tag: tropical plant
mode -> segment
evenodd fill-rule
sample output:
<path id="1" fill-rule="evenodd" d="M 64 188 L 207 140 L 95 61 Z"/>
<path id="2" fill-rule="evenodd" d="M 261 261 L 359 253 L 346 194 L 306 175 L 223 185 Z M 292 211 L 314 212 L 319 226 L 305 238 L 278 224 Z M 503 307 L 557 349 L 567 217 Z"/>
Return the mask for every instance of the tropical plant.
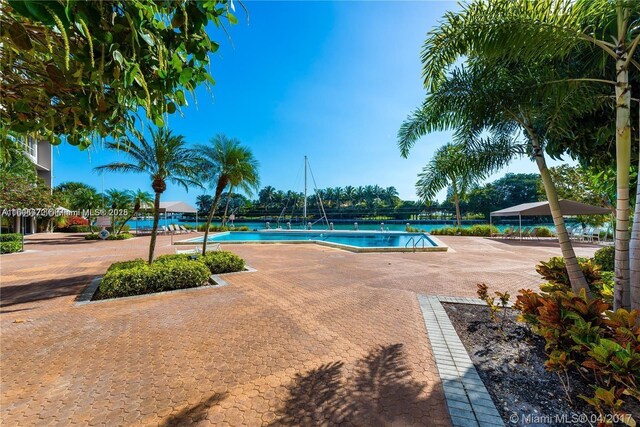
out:
<path id="1" fill-rule="evenodd" d="M 591 111 L 600 104 L 593 99 L 591 91 L 576 86 L 565 90 L 535 92 L 534 88 L 548 80 L 548 76 L 556 74 L 561 65 L 498 63 L 471 56 L 468 60 L 468 66 L 455 68 L 447 79 L 434 85 L 433 90 L 427 97 L 422 107 L 404 122 L 399 133 L 399 143 L 401 154 L 405 155 L 418 138 L 431 131 L 456 128 L 456 137 L 463 140 L 474 150 L 476 137 L 487 131 L 491 138 L 513 143 L 514 148 L 524 149 L 531 154 L 538 167 L 550 207 L 563 255 L 566 259 L 574 291 L 587 287 L 577 263 L 574 251 L 563 220 L 556 191 L 547 166 L 543 147 L 558 135 L 563 135 L 572 124 L 572 117 Z M 571 108 L 566 108 L 569 101 L 575 101 Z M 502 159 L 505 164 L 510 160 L 506 157 Z"/>
<path id="2" fill-rule="evenodd" d="M 129 220 L 139 212 L 142 207 L 148 206 L 153 203 L 153 196 L 148 192 L 138 189 L 135 191 L 128 191 L 129 199 L 129 204 L 127 208 L 129 214 L 122 221 L 116 233 L 119 235 L 122 231 L 123 228 Z"/>
<path id="3" fill-rule="evenodd" d="M 640 308 L 640 215 L 636 215 L 630 257 L 629 210 L 629 179 L 631 144 L 630 112 L 631 108 L 631 88 L 629 82 L 629 71 L 640 69 L 637 52 L 640 36 L 636 22 L 640 15 L 640 3 L 634 0 L 502 0 L 488 1 L 476 0 L 463 6 L 461 11 L 447 14 L 441 24 L 430 32 L 424 45 L 422 58 L 425 87 L 431 91 L 437 90 L 447 78 L 449 69 L 460 57 L 475 58 L 480 57 L 495 63 L 509 61 L 525 61 L 527 65 L 551 64 L 557 60 L 570 64 L 583 58 L 600 65 L 587 67 L 584 75 L 564 76 L 550 75 L 544 79 L 547 84 L 558 83 L 554 90 L 561 86 L 570 86 L 566 82 L 610 84 L 615 89 L 617 193 L 616 204 L 616 286 L 615 307 L 629 307 L 631 302 L 630 272 L 629 263 L 633 261 L 634 306 Z M 581 104 L 575 97 L 559 105 L 557 117 L 565 116 Z M 615 80 L 590 75 L 593 69 L 602 70 L 604 64 L 615 66 Z M 534 123 L 523 123 L 524 131 L 532 134 Z M 540 141 L 534 153 L 537 159 L 543 148 Z M 578 271 L 573 260 L 567 259 L 571 270 Z M 584 287 L 584 281 L 576 278 L 576 287 Z M 552 197 L 548 197 L 552 210 L 555 203 Z M 582 67 L 574 67 L 574 71 L 585 71 Z M 559 228 L 559 234 L 562 239 L 565 231 Z M 635 209 L 640 214 L 640 205 Z M 536 85 L 526 85 L 526 89 Z"/>
<path id="4" fill-rule="evenodd" d="M 124 172 L 144 174 L 149 176 L 155 194 L 153 208 L 153 222 L 148 259 L 149 264 L 153 261 L 160 213 L 160 202 L 162 193 L 166 190 L 168 182 L 183 186 L 187 192 L 190 185 L 200 185 L 195 177 L 196 169 L 195 165 L 196 153 L 187 147 L 183 136 L 174 134 L 166 128 L 148 129 L 152 140 L 148 141 L 142 134 L 137 134 L 137 143 L 126 137 L 118 141 L 111 141 L 106 143 L 106 149 L 116 150 L 130 158 L 132 162 L 115 162 L 94 168 L 100 172 Z"/>
<path id="5" fill-rule="evenodd" d="M 161 127 L 164 123 L 163 114 L 173 114 L 180 106 L 187 105 L 185 90 L 194 94 L 198 85 L 215 83 L 209 72 L 210 56 L 220 46 L 210 38 L 206 28 L 211 24 L 224 29 L 224 23 L 236 24 L 237 20 L 233 14 L 234 2 L 225 0 L 162 2 L 115 0 L 94 1 L 38 0 L 10 0 L 2 3 L 0 10 L 1 45 L 0 94 L 4 106 L 0 111 L 3 138 L 8 132 L 27 133 L 44 137 L 58 145 L 64 135 L 69 143 L 85 148 L 91 143 L 90 136 L 103 136 L 123 137 L 133 126 L 137 113 L 143 107 L 148 118 Z"/>
<path id="6" fill-rule="evenodd" d="M 210 145 L 197 145 L 196 150 L 199 160 L 199 167 L 203 182 L 208 182 L 211 188 L 215 188 L 212 205 L 208 214 L 203 241 L 202 253 L 206 253 L 207 242 L 210 226 L 221 195 L 227 186 L 237 187 L 248 194 L 257 189 L 259 183 L 258 164 L 249 148 L 240 145 L 240 141 L 219 134 L 210 140 Z"/>
<path id="7" fill-rule="evenodd" d="M 457 226 L 461 228 L 460 198 L 464 198 L 469 188 L 480 180 L 486 178 L 489 174 L 503 165 L 503 159 L 510 159 L 513 155 L 513 145 L 500 141 L 487 141 L 479 143 L 476 150 L 470 152 L 465 145 L 460 143 L 448 143 L 438 149 L 429 163 L 419 175 L 419 179 L 416 185 L 417 194 L 425 201 L 431 200 L 439 191 L 449 185 L 452 189 L 456 213 Z"/>

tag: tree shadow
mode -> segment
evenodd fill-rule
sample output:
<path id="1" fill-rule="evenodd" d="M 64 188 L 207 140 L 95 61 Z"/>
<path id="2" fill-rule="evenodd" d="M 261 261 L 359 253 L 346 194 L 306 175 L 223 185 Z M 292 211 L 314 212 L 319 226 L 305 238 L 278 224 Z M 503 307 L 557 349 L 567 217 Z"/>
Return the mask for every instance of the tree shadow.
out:
<path id="1" fill-rule="evenodd" d="M 1 286 L 0 291 L 2 296 L 0 300 L 0 307 L 7 307 L 19 304 L 42 301 L 66 296 L 79 295 L 82 291 L 95 277 L 95 275 L 80 275 L 78 276 L 47 280 L 18 285 Z M 4 309 L 3 312 L 8 312 Z"/>
<path id="2" fill-rule="evenodd" d="M 210 408 L 218 404 L 228 396 L 228 393 L 215 393 L 208 398 L 193 406 L 185 408 L 175 414 L 170 416 L 159 425 L 163 427 L 184 426 L 189 426 L 205 419 Z"/>
<path id="3" fill-rule="evenodd" d="M 343 377 L 343 362 L 337 362 L 321 366 L 304 374 L 297 374 L 289 388 L 289 397 L 278 413 L 278 419 L 269 425 L 307 426 L 349 424 L 381 426 L 394 422 L 402 424 L 411 424 L 416 410 L 422 407 L 426 415 L 429 410 L 428 397 L 423 396 L 425 385 L 411 379 L 411 371 L 408 367 L 402 343 L 373 348 L 365 357 L 357 361 L 354 375 Z"/>
<path id="4" fill-rule="evenodd" d="M 344 408 L 341 396 L 342 386 L 341 381 L 343 362 L 336 362 L 323 365 L 304 374 L 296 374 L 292 384 L 288 387 L 289 397 L 279 412 L 280 418 L 271 423 L 272 426 L 282 425 L 313 426 L 329 422 L 334 425 L 342 422 L 341 412 Z"/>

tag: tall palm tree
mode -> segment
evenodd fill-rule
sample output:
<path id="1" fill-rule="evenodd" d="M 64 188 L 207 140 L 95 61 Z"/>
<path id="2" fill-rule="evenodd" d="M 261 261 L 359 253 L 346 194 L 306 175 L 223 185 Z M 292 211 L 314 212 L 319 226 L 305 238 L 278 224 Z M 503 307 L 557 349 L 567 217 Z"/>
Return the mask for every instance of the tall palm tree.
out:
<path id="1" fill-rule="evenodd" d="M 259 184 L 258 162 L 248 147 L 243 147 L 237 139 L 229 138 L 222 134 L 217 134 L 208 145 L 197 145 L 196 150 L 199 157 L 199 166 L 205 182 L 209 182 L 211 187 L 215 189 L 212 205 L 206 223 L 202 252 L 206 253 L 207 242 L 210 226 L 221 195 L 227 186 L 238 188 L 249 194 L 258 188 Z"/>
<path id="2" fill-rule="evenodd" d="M 564 257 L 572 287 L 577 292 L 581 289 L 588 291 L 588 286 L 579 265 L 565 226 L 559 204 L 557 193 L 546 163 L 544 146 L 553 142 L 570 128 L 576 115 L 585 114 L 598 107 L 602 101 L 595 102 L 590 89 L 575 86 L 567 90 L 557 90 L 552 93 L 548 90 L 534 91 L 551 74 L 557 73 L 553 64 L 499 64 L 473 57 L 468 60 L 468 66 L 456 68 L 429 94 L 422 107 L 414 112 L 403 124 L 399 132 L 399 145 L 403 156 L 408 155 L 408 150 L 421 136 L 433 131 L 456 128 L 456 138 L 466 138 L 465 141 L 473 143 L 482 132 L 489 132 L 494 139 L 502 139 L 507 142 L 525 140 L 529 152 L 539 169 L 557 232 L 561 250 Z M 569 102 L 573 104 L 569 112 L 564 109 Z"/>
<path id="3" fill-rule="evenodd" d="M 356 193 L 356 189 L 352 186 L 348 185 L 343 190 L 346 201 L 352 206 L 355 204 L 354 201 Z"/>
<path id="4" fill-rule="evenodd" d="M 640 16 L 640 2 L 633 0 L 513 0 L 474 0 L 457 13 L 448 13 L 442 23 L 430 32 L 422 51 L 423 73 L 426 89 L 433 92 L 446 80 L 449 67 L 461 58 L 479 56 L 504 59 L 548 62 L 556 58 L 563 60 L 574 59 L 582 52 L 578 49 L 582 44 L 597 49 L 615 70 L 615 80 L 595 78 L 591 75 L 578 76 L 574 81 L 611 84 L 611 93 L 615 96 L 617 190 L 616 215 L 614 308 L 631 306 L 630 262 L 634 264 L 633 306 L 640 308 L 640 240 L 640 233 L 635 233 L 631 248 L 635 250 L 630 255 L 629 212 L 629 177 L 631 145 L 630 113 L 631 109 L 631 88 L 629 82 L 629 72 L 640 70 L 637 48 L 640 44 L 640 35 L 635 24 Z M 568 102 L 566 110 L 573 106 Z"/>
<path id="5" fill-rule="evenodd" d="M 115 162 L 94 168 L 100 172 L 108 171 L 113 172 L 126 172 L 144 174 L 150 176 L 152 188 L 155 194 L 154 200 L 153 223 L 148 259 L 149 263 L 153 262 L 160 212 L 160 202 L 162 193 L 166 190 L 168 182 L 183 186 L 187 192 L 190 185 L 200 185 L 195 177 L 196 169 L 194 165 L 196 158 L 196 152 L 187 147 L 183 136 L 174 134 L 166 128 L 153 129 L 149 128 L 151 142 L 142 135 L 137 135 L 137 142 L 127 139 L 108 142 L 105 148 L 120 152 L 130 158 L 131 162 Z"/>

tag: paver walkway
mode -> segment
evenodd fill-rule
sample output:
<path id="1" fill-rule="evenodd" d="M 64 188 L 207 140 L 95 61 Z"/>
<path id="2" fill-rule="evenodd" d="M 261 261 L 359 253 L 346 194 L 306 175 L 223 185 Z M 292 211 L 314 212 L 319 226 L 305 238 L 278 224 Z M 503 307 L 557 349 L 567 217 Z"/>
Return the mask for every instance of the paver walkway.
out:
<path id="1" fill-rule="evenodd" d="M 515 291 L 523 287 L 533 288 L 540 282 L 534 270 L 535 261 L 559 254 L 558 244 L 543 242 L 519 243 L 460 237 L 442 238 L 454 250 L 448 253 L 399 253 L 357 254 L 315 245 L 224 245 L 245 258 L 258 272 L 227 275 L 230 287 L 76 306 L 75 299 L 94 276 L 102 274 L 111 262 L 146 256 L 148 237 L 128 241 L 86 242 L 76 235 L 32 235 L 26 253 L 0 256 L 0 350 L 0 418 L 3 425 L 252 425 L 449 425 L 448 415 L 416 294 L 474 296 L 476 283 L 483 280 L 497 290 Z M 157 254 L 173 253 L 169 237 L 159 237 Z M 578 255 L 592 255 L 595 247 L 577 247 Z"/>

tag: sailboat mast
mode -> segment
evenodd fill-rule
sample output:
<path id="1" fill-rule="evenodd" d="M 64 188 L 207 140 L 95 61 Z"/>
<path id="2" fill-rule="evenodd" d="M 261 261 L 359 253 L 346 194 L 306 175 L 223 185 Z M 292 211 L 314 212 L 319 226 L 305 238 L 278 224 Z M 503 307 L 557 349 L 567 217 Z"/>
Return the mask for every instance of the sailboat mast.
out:
<path id="1" fill-rule="evenodd" d="M 307 157 L 305 154 L 304 159 L 304 201 L 303 216 L 305 224 L 306 226 L 307 210 Z"/>

